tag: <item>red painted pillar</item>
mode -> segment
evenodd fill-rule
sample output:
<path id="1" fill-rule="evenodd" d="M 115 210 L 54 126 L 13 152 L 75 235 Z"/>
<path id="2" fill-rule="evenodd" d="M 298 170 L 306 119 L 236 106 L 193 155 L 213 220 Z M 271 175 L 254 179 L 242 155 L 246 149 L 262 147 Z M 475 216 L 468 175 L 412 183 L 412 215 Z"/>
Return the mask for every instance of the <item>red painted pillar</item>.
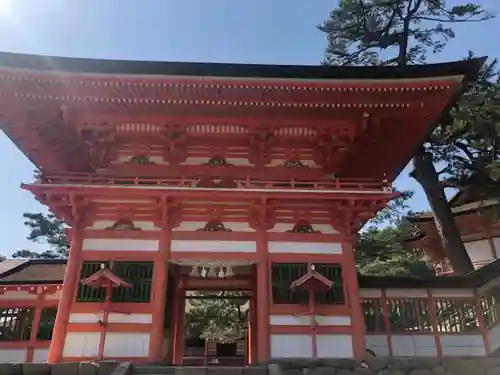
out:
<path id="1" fill-rule="evenodd" d="M 150 362 L 159 362 L 163 359 L 164 339 L 165 328 L 164 327 L 166 303 L 168 272 L 168 259 L 170 244 L 169 228 L 163 228 L 159 242 L 159 246 L 158 255 L 154 261 L 153 280 L 153 285 L 151 297 L 152 305 L 152 330 L 150 339 L 149 358 Z"/>
<path id="2" fill-rule="evenodd" d="M 61 297 L 59 301 L 57 313 L 53 331 L 53 335 L 48 355 L 48 363 L 57 363 L 61 361 L 62 357 L 71 307 L 74 300 L 79 280 L 81 259 L 81 255 L 83 240 L 83 229 L 81 225 L 76 225 L 71 232 L 72 236 L 71 240 L 71 244 L 62 288 Z"/>
<path id="3" fill-rule="evenodd" d="M 175 298 L 174 316 L 173 347 L 173 365 L 182 365 L 184 353 L 185 339 L 184 329 L 185 309 L 186 300 L 185 297 L 185 292 L 179 282 L 176 287 Z"/>
<path id="4" fill-rule="evenodd" d="M 359 294 L 359 289 L 353 247 L 351 242 L 343 242 L 342 247 L 343 256 L 342 273 L 343 281 L 345 286 L 344 289 L 349 307 L 350 311 L 352 330 L 353 354 L 356 359 L 362 359 L 365 354 L 365 333 L 364 318 L 362 310 L 361 301 Z"/>
<path id="5" fill-rule="evenodd" d="M 257 345 L 257 362 L 265 362 L 269 360 L 270 356 L 270 331 L 269 327 L 270 297 L 270 265 L 268 260 L 267 237 L 265 228 L 258 228 L 257 250 L 258 256 L 258 262 L 256 265 L 256 301 L 257 307 L 256 311 Z"/>

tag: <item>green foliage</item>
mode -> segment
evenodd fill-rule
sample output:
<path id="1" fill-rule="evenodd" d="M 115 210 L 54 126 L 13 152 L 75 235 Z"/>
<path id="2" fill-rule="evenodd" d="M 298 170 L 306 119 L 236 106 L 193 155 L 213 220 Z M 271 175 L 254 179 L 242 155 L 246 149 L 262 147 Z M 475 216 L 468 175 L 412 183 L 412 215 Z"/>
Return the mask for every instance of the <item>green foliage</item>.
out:
<path id="1" fill-rule="evenodd" d="M 392 65 L 403 66 L 425 62 L 428 54 L 443 51 L 447 41 L 455 37 L 451 24 L 482 21 L 495 17 L 477 4 L 467 3 L 448 6 L 445 0 L 340 0 L 337 8 L 330 13 L 330 18 L 318 27 L 327 34 L 328 45 L 325 54 L 324 63 L 336 65 Z M 451 209 L 445 200 L 444 187 L 452 181 L 470 182 L 472 174 L 483 174 L 482 181 L 492 180 L 492 172 L 498 173 L 496 149 L 498 134 L 498 82 L 491 82 L 494 71 L 495 62 L 483 71 L 478 82 L 452 113 L 444 115 L 439 127 L 423 146 L 419 148 L 413 159 L 414 170 L 411 175 L 421 184 L 427 196 L 440 232 L 442 243 L 456 271 L 463 273 L 472 270 L 472 264 L 454 223 Z M 441 181 L 434 164 L 439 162 L 445 163 L 445 169 L 441 174 Z M 484 181 L 479 186 L 485 186 Z"/>
<path id="2" fill-rule="evenodd" d="M 433 271 L 429 265 L 429 261 L 425 255 L 418 251 L 411 251 L 404 247 L 404 240 L 413 233 L 414 229 L 408 221 L 403 219 L 399 219 L 394 226 L 383 228 L 371 227 L 361 233 L 359 239 L 356 249 L 356 261 L 359 272 L 364 275 L 379 276 L 404 276 L 427 277 L 434 275 Z"/>
<path id="3" fill-rule="evenodd" d="M 18 250 L 13 255 L 14 258 L 50 259 L 62 258 L 66 258 L 68 254 L 69 240 L 66 234 L 64 222 L 56 218 L 53 214 L 31 213 L 26 213 L 22 215 L 26 220 L 24 224 L 31 229 L 27 239 L 39 243 L 46 243 L 50 246 L 49 250 L 40 253 L 27 250 Z"/>
<path id="4" fill-rule="evenodd" d="M 186 335 L 192 338 L 196 337 L 224 342 L 232 342 L 242 337 L 244 328 L 246 327 L 246 316 L 247 310 L 244 305 L 248 302 L 248 298 L 244 296 L 243 292 L 226 292 L 192 292 L 193 296 L 213 297 L 215 298 L 193 299 L 187 299 L 189 305 L 186 317 Z M 219 298 L 224 296 L 235 297 L 240 297 L 242 298 L 223 299 Z"/>
<path id="5" fill-rule="evenodd" d="M 445 0 L 340 0 L 338 7 L 330 13 L 330 18 L 317 28 L 326 33 L 328 38 L 328 46 L 325 52 L 324 64 L 339 65 L 405 65 L 409 63 L 421 63 L 425 61 L 429 52 L 436 53 L 443 50 L 447 41 L 456 36 L 450 25 L 454 23 L 481 21 L 493 18 L 493 14 L 487 12 L 479 5 L 470 3 L 452 6 L 447 6 Z"/>

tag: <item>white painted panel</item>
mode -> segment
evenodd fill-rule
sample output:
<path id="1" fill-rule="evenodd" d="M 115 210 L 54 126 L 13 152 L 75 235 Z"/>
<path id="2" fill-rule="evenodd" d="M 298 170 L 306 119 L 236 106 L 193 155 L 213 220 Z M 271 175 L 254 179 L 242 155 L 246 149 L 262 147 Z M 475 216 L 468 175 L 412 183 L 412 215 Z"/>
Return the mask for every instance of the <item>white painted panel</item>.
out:
<path id="1" fill-rule="evenodd" d="M 284 165 L 288 160 L 289 159 L 273 159 L 269 162 L 271 163 L 266 164 L 266 167 L 280 167 Z M 300 160 L 301 163 L 305 166 L 312 168 L 318 168 L 319 166 L 315 164 L 316 163 L 312 160 Z"/>
<path id="2" fill-rule="evenodd" d="M 87 227 L 87 229 L 96 230 L 101 230 L 112 227 L 115 223 L 117 221 L 103 220 L 99 220 L 94 222 L 92 226 Z M 160 228 L 156 227 L 152 221 L 133 221 L 133 223 L 136 228 L 140 228 L 142 230 L 146 230 L 151 231 L 160 230 Z"/>
<path id="3" fill-rule="evenodd" d="M 497 258 L 500 257 L 500 237 L 496 237 L 492 239 L 494 247 L 496 252 L 496 256 Z"/>
<path id="4" fill-rule="evenodd" d="M 271 358 L 312 358 L 312 340 L 311 335 L 297 334 L 272 334 L 270 339 L 271 353 Z"/>
<path id="5" fill-rule="evenodd" d="M 351 325 L 351 320 L 349 316 L 332 316 L 318 315 L 315 317 L 318 325 L 323 326 L 347 326 Z"/>
<path id="6" fill-rule="evenodd" d="M 385 357 L 390 355 L 389 350 L 388 339 L 388 335 L 376 335 L 367 334 L 365 337 L 365 344 L 366 348 L 374 352 L 376 356 L 380 356 Z"/>
<path id="7" fill-rule="evenodd" d="M 353 351 L 352 336 L 344 334 L 321 334 L 316 336 L 317 350 L 317 354 L 319 358 L 353 358 Z"/>
<path id="8" fill-rule="evenodd" d="M 66 336 L 64 348 L 63 353 L 63 357 L 95 357 L 98 355 L 100 338 L 100 332 L 68 332 Z"/>
<path id="9" fill-rule="evenodd" d="M 444 356 L 466 356 L 485 355 L 485 350 L 482 336 L 479 334 L 450 334 L 448 335 L 440 335 L 440 339 L 442 348 L 442 352 Z"/>
<path id="10" fill-rule="evenodd" d="M 119 164 L 128 163 L 133 156 L 129 154 L 123 154 L 118 156 L 118 158 L 112 161 L 111 160 L 111 164 Z M 153 156 L 148 156 L 148 159 L 152 162 L 153 162 L 157 164 L 168 164 L 166 165 L 170 164 L 162 158 L 164 157 L 159 156 L 151 155 Z"/>
<path id="11" fill-rule="evenodd" d="M 269 230 L 269 232 L 276 233 L 284 233 L 292 230 L 295 224 L 291 223 L 277 223 L 273 228 Z M 333 234 L 338 233 L 331 225 L 327 224 L 311 224 L 312 228 L 316 231 L 318 231 L 325 234 Z"/>
<path id="12" fill-rule="evenodd" d="M 436 350 L 434 335 L 414 335 L 409 334 L 405 335 L 391 335 L 393 355 L 396 356 L 437 356 L 437 348 Z"/>
<path id="13" fill-rule="evenodd" d="M 150 333 L 107 333 L 106 335 L 104 347 L 104 356 L 109 357 L 147 357 L 149 353 Z"/>
<path id="14" fill-rule="evenodd" d="M 145 313 L 139 314 L 126 314 L 114 313 L 110 313 L 108 317 L 108 322 L 111 323 L 135 323 L 144 324 L 151 323 L 152 321 L 152 315 L 150 314 Z"/>
<path id="15" fill-rule="evenodd" d="M 270 315 L 270 325 L 285 326 L 290 325 L 294 325 L 309 326 L 311 321 L 309 316 L 299 315 Z"/>
<path id="16" fill-rule="evenodd" d="M 33 358 L 33 362 L 38 363 L 42 363 L 47 362 L 49 349 L 47 348 L 45 349 L 34 349 Z"/>
<path id="17" fill-rule="evenodd" d="M 83 240 L 83 250 L 91 250 L 114 251 L 157 251 L 159 246 L 159 240 L 128 239 L 97 239 L 89 238 Z"/>
<path id="18" fill-rule="evenodd" d="M 291 253 L 314 254 L 342 254 L 342 245 L 339 243 L 326 243 L 304 242 L 291 242 L 273 241 L 268 242 L 268 251 L 271 253 Z"/>
<path id="19" fill-rule="evenodd" d="M 195 241 L 187 240 L 171 240 L 171 251 L 174 252 L 245 252 L 256 252 L 256 242 L 250 241 L 209 241 L 193 240 Z"/>
<path id="20" fill-rule="evenodd" d="M 11 363 L 26 362 L 26 354 L 27 350 L 25 349 L 1 349 L 0 352 L 0 363 Z"/>
<path id="21" fill-rule="evenodd" d="M 360 289 L 359 291 L 361 299 L 362 298 L 374 298 L 381 297 L 382 295 L 382 290 L 378 289 Z"/>
<path id="22" fill-rule="evenodd" d="M 27 291 L 8 291 L 3 294 L 0 294 L 0 300 L 35 300 L 39 297 L 35 294 L 31 294 Z"/>
<path id="23" fill-rule="evenodd" d="M 302 326 L 309 326 L 311 323 L 311 317 L 302 315 L 270 315 L 270 325 L 283 326 L 291 325 Z M 317 325 L 325 326 L 332 325 L 347 326 L 351 324 L 350 316 L 323 316 L 315 315 Z"/>
<path id="24" fill-rule="evenodd" d="M 172 231 L 196 231 L 200 229 L 200 228 L 204 228 L 207 223 L 198 221 L 186 221 L 181 223 L 178 227 L 172 229 Z M 248 225 L 250 224 L 243 222 L 222 222 L 226 228 L 236 232 L 254 232 L 255 230 Z"/>
<path id="25" fill-rule="evenodd" d="M 487 340 L 488 338 L 490 352 L 492 352 L 496 350 L 500 347 L 500 325 L 495 325 L 492 329 L 488 331 L 487 336 Z"/>
<path id="26" fill-rule="evenodd" d="M 484 240 L 473 241 L 464 243 L 467 251 L 473 263 L 480 262 L 489 261 L 493 259 L 491 247 L 490 246 L 488 240 L 484 239 Z"/>
<path id="27" fill-rule="evenodd" d="M 90 313 L 71 313 L 69 317 L 69 322 L 72 323 L 97 323 L 100 319 L 100 315 L 99 318 L 96 314 Z"/>
<path id="28" fill-rule="evenodd" d="M 433 297 L 445 298 L 449 297 L 450 298 L 464 298 L 473 297 L 473 292 L 472 290 L 462 289 L 432 289 L 431 292 Z"/>
<path id="29" fill-rule="evenodd" d="M 426 297 L 427 295 L 426 290 L 420 289 L 387 289 L 386 292 L 387 297 L 409 298 L 417 298 Z"/>

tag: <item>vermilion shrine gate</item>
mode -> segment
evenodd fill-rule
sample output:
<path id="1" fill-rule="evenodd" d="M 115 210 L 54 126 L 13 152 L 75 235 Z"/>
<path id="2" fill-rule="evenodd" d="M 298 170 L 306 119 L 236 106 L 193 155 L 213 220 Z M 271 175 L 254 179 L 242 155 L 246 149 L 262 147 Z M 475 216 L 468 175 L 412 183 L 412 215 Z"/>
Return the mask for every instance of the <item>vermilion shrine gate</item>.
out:
<path id="1" fill-rule="evenodd" d="M 0 306 L 20 311 L 34 315 L 29 335 L 4 348 L 32 360 L 48 355 L 48 362 L 96 359 L 129 359 L 135 361 L 183 363 L 185 292 L 192 290 L 245 290 L 250 294 L 246 363 L 265 362 L 271 358 L 294 357 L 323 358 L 334 357 L 361 358 L 367 345 L 368 299 L 376 296 L 360 292 L 352 247 L 361 226 L 396 195 L 389 186 L 446 108 L 457 99 L 468 81 L 474 78 L 483 60 L 407 67 L 321 67 L 115 61 L 43 57 L 0 53 L 0 82 L 2 129 L 40 170 L 36 181 L 22 186 L 70 226 L 71 245 L 62 287 L 57 281 L 22 270 L 61 265 L 61 261 L 31 262 L 14 266 L 0 275 L 4 286 Z M 38 334 L 45 314 L 58 306 L 53 329 L 44 341 Z M 395 344 L 386 344 L 392 354 Z"/>

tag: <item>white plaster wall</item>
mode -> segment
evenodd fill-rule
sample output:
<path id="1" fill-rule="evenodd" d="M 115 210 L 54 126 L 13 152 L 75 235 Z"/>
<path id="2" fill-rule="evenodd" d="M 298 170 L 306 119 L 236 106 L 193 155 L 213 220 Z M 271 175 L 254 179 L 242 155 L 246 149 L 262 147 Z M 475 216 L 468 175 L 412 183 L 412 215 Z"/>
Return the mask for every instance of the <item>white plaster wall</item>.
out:
<path id="1" fill-rule="evenodd" d="M 483 339 L 480 334 L 452 334 L 454 335 L 448 334 L 450 335 L 440 335 L 440 339 L 442 350 L 443 356 L 467 356 L 486 355 L 485 351 Z"/>
<path id="2" fill-rule="evenodd" d="M 0 352 L 0 363 L 11 363 L 26 362 L 26 354 L 27 350 L 25 349 L 1 349 Z"/>
<path id="3" fill-rule="evenodd" d="M 145 313 L 132 314 L 110 313 L 108 316 L 108 323 L 128 323 L 147 324 L 152 322 L 152 315 Z M 89 313 L 71 313 L 69 317 L 69 323 L 97 323 L 101 318 L 102 313 L 97 314 Z"/>
<path id="4" fill-rule="evenodd" d="M 212 157 L 189 157 L 180 165 L 202 165 L 208 163 L 211 158 Z M 250 166 L 254 165 L 247 159 L 243 158 L 225 158 L 228 164 L 232 164 L 238 166 Z"/>
<path id="5" fill-rule="evenodd" d="M 271 334 L 270 341 L 270 346 L 271 358 L 312 358 L 312 340 L 311 335 L 301 334 Z"/>
<path id="6" fill-rule="evenodd" d="M 427 293 L 426 290 L 422 289 L 387 289 L 386 292 L 386 296 L 388 297 L 401 298 L 420 298 L 427 297 Z"/>
<path id="7" fill-rule="evenodd" d="M 88 313 L 71 313 L 69 316 L 69 323 L 96 323 L 101 319 L 96 315 L 98 314 Z"/>
<path id="8" fill-rule="evenodd" d="M 222 241 L 184 240 L 171 240 L 171 251 L 174 252 L 256 252 L 256 243 L 252 241 Z"/>
<path id="9" fill-rule="evenodd" d="M 271 253 L 290 253 L 299 254 L 297 253 L 306 254 L 342 254 L 342 245 L 339 243 L 326 243 L 304 242 L 291 242 L 273 241 L 268 242 L 268 251 Z"/>
<path id="10" fill-rule="evenodd" d="M 500 325 L 495 325 L 492 329 L 488 331 L 487 336 L 487 340 L 488 338 L 490 352 L 492 352 L 496 350 L 500 347 Z"/>
<path id="11" fill-rule="evenodd" d="M 316 336 L 317 354 L 319 358 L 353 358 L 353 351 L 352 336 L 347 334 L 321 334 Z"/>
<path id="12" fill-rule="evenodd" d="M 118 358 L 123 357 L 147 357 L 149 353 L 150 333 L 113 333 L 107 332 L 105 339 L 104 350 L 103 354 L 107 357 L 114 357 Z"/>
<path id="13" fill-rule="evenodd" d="M 206 222 L 190 221 L 186 221 L 181 223 L 178 227 L 172 229 L 172 231 L 196 231 L 199 229 L 204 227 L 207 223 Z M 223 222 L 224 226 L 229 229 L 235 232 L 254 232 L 255 230 L 248 225 L 250 224 L 243 222 Z"/>
<path id="14" fill-rule="evenodd" d="M 49 349 L 47 348 L 45 349 L 34 349 L 33 358 L 33 362 L 38 363 L 42 363 L 47 362 Z"/>
<path id="15" fill-rule="evenodd" d="M 117 251 L 157 251 L 159 247 L 159 240 L 128 239 L 97 239 L 89 238 L 83 240 L 83 250 Z"/>
<path id="16" fill-rule="evenodd" d="M 361 299 L 362 298 L 377 298 L 382 296 L 382 290 L 378 289 L 360 289 L 359 291 Z"/>
<path id="17" fill-rule="evenodd" d="M 440 298 L 466 298 L 473 297 L 473 292 L 472 290 L 462 289 L 432 289 L 431 292 L 433 297 Z"/>
<path id="18" fill-rule="evenodd" d="M 0 294 L 0 300 L 35 300 L 39 297 L 35 294 L 31 294 L 27 291 L 8 291 L 3 294 Z"/>
<path id="19" fill-rule="evenodd" d="M 291 326 L 295 325 L 304 326 L 309 326 L 311 322 L 311 317 L 302 315 L 270 315 L 270 325 L 283 326 Z M 349 316 L 324 316 L 316 315 L 315 318 L 318 325 L 323 326 L 347 326 L 351 325 L 351 320 Z"/>
<path id="20" fill-rule="evenodd" d="M 496 251 L 496 256 L 497 258 L 500 257 L 500 237 L 496 237 L 492 238 L 492 241 Z"/>
<path id="21" fill-rule="evenodd" d="M 268 167 L 280 167 L 284 165 L 284 163 L 288 161 L 288 159 L 273 159 L 265 166 Z M 312 168 L 318 168 L 319 166 L 315 164 L 313 160 L 300 160 L 303 165 Z"/>
<path id="22" fill-rule="evenodd" d="M 277 223 L 273 228 L 269 230 L 269 232 L 280 233 L 282 233 L 287 232 L 292 230 L 295 224 L 291 223 Z M 325 234 L 333 234 L 338 233 L 331 225 L 327 224 L 311 224 L 312 228 L 315 230 Z"/>
<path id="23" fill-rule="evenodd" d="M 415 335 L 408 334 L 404 335 L 391 335 L 393 356 L 428 357 L 437 356 L 437 352 L 434 335 L 427 335 L 421 334 Z"/>
<path id="24" fill-rule="evenodd" d="M 111 164 L 117 164 L 128 163 L 133 156 L 129 153 L 125 154 L 122 154 L 118 156 L 116 160 L 111 161 Z M 163 159 L 163 157 L 159 156 L 148 156 L 148 159 L 153 162 L 157 164 L 169 164 L 168 162 Z"/>
<path id="25" fill-rule="evenodd" d="M 99 350 L 100 332 L 68 332 L 66 336 L 63 353 L 63 357 L 97 357 Z"/>
<path id="26" fill-rule="evenodd" d="M 112 227 L 116 222 L 117 221 L 105 220 L 99 220 L 94 222 L 92 226 L 88 226 L 87 229 L 94 230 L 101 230 Z M 160 228 L 156 227 L 152 221 L 143 221 L 137 220 L 139 221 L 133 221 L 134 226 L 142 230 L 153 231 L 160 230 Z"/>
<path id="27" fill-rule="evenodd" d="M 389 351 L 388 336 L 384 335 L 366 334 L 365 337 L 365 347 L 371 350 L 378 356 L 388 356 L 390 355 Z"/>
<path id="28" fill-rule="evenodd" d="M 490 246 L 488 240 L 484 239 L 484 240 L 473 241 L 464 243 L 467 251 L 473 263 L 478 262 L 482 262 L 489 261 L 493 259 L 491 247 Z"/>
<path id="29" fill-rule="evenodd" d="M 126 314 L 114 313 L 110 313 L 108 317 L 108 322 L 111 323 L 130 323 L 145 324 L 152 323 L 152 314 L 143 313 L 139 314 Z"/>

